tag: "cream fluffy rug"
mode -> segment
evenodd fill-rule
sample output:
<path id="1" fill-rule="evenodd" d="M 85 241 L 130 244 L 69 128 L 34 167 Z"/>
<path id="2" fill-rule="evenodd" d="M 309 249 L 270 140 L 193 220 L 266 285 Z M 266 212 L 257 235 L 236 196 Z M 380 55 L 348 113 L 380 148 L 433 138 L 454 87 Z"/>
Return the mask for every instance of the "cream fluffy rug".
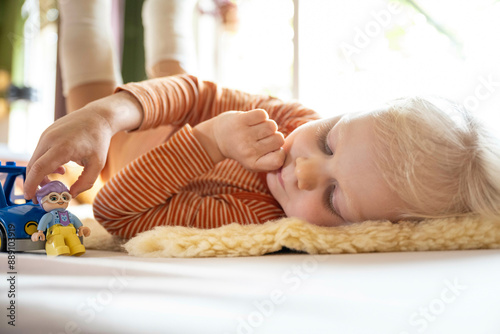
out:
<path id="1" fill-rule="evenodd" d="M 173 226 L 162 226 L 142 233 L 126 242 L 110 235 L 98 223 L 91 219 L 86 219 L 83 223 L 91 228 L 93 234 L 84 240 L 88 249 L 126 250 L 130 255 L 146 257 L 223 257 L 256 256 L 279 251 L 285 247 L 294 250 L 314 254 L 413 251 L 500 248 L 500 221 L 480 219 L 475 217 L 437 219 L 420 222 L 401 222 L 396 224 L 386 221 L 371 221 L 340 227 L 318 227 L 294 218 L 287 218 L 258 225 L 240 225 L 235 223 L 215 229 L 201 229 Z"/>

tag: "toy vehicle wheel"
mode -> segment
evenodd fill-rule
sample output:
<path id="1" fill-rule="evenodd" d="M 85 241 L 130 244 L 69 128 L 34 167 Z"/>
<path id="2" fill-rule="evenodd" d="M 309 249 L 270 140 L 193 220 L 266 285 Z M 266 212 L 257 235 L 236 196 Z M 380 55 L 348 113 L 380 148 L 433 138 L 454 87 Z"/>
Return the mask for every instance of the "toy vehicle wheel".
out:
<path id="1" fill-rule="evenodd" d="M 6 252 L 7 248 L 7 245 L 6 234 L 2 227 L 0 225 L 0 252 Z"/>

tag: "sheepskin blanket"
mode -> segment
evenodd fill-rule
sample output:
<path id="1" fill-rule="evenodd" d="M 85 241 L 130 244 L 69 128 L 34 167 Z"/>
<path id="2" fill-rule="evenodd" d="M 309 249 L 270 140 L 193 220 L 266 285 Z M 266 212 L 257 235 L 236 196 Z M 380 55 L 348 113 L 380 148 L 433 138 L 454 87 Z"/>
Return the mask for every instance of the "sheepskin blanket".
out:
<path id="1" fill-rule="evenodd" d="M 213 229 L 202 229 L 174 226 L 162 226 L 142 233 L 127 241 L 114 238 L 95 222 L 90 222 L 93 236 L 86 238 L 85 243 L 88 248 L 93 248 L 115 250 L 124 249 L 131 255 L 145 257 L 222 257 L 257 256 L 288 249 L 313 254 L 414 251 L 500 248 L 500 221 L 483 219 L 475 217 L 436 219 L 419 222 L 403 221 L 396 224 L 386 221 L 371 221 L 339 227 L 319 227 L 295 218 L 285 218 L 259 225 L 241 225 L 236 223 Z"/>

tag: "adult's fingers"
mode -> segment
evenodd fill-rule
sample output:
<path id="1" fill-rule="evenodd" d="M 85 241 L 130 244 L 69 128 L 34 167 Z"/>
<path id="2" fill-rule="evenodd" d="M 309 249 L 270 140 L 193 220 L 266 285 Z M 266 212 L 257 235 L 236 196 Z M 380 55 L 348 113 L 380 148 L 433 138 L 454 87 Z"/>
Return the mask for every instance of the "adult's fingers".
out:
<path id="1" fill-rule="evenodd" d="M 51 181 L 47 176 L 45 176 L 42 181 L 39 185 L 42 187 Z M 36 189 L 35 192 L 35 196 L 34 194 L 32 200 L 34 204 L 39 204 L 36 196 Z"/>
<path id="2" fill-rule="evenodd" d="M 58 168 L 51 173 L 54 173 L 60 174 L 62 175 L 66 173 L 66 168 L 63 166 L 58 166 L 60 167 L 56 167 Z"/>
<path id="3" fill-rule="evenodd" d="M 70 192 L 73 197 L 75 197 L 82 192 L 87 190 L 91 188 L 94 184 L 98 177 L 101 171 L 104 166 L 103 164 L 96 161 L 89 161 L 88 164 L 84 164 L 84 168 L 82 172 L 75 183 L 70 187 Z"/>
<path id="4" fill-rule="evenodd" d="M 24 195 L 25 199 L 32 199 L 34 196 L 38 186 L 41 184 L 48 174 L 50 174 L 55 171 L 61 171 L 60 167 L 70 161 L 61 158 L 61 155 L 49 150 L 42 155 L 37 159 L 32 158 L 28 164 L 27 169 L 27 174 L 26 179 L 24 185 Z"/>

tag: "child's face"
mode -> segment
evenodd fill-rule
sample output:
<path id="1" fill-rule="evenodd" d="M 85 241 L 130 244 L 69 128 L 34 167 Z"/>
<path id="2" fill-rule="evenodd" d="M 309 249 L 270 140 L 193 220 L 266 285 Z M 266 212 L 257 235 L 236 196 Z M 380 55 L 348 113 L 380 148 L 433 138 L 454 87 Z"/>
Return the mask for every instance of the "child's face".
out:
<path id="1" fill-rule="evenodd" d="M 391 191 L 384 181 L 374 162 L 378 155 L 373 149 L 374 136 L 373 129 L 373 119 L 366 114 L 346 115 L 307 123 L 293 131 L 285 140 L 284 148 L 287 155 L 283 166 L 279 171 L 267 173 L 267 182 L 272 194 L 280 204 L 288 217 L 298 217 L 316 225 L 333 226 L 353 222 L 382 219 L 397 220 L 398 216 L 395 208 L 404 206 L 396 194 Z"/>

